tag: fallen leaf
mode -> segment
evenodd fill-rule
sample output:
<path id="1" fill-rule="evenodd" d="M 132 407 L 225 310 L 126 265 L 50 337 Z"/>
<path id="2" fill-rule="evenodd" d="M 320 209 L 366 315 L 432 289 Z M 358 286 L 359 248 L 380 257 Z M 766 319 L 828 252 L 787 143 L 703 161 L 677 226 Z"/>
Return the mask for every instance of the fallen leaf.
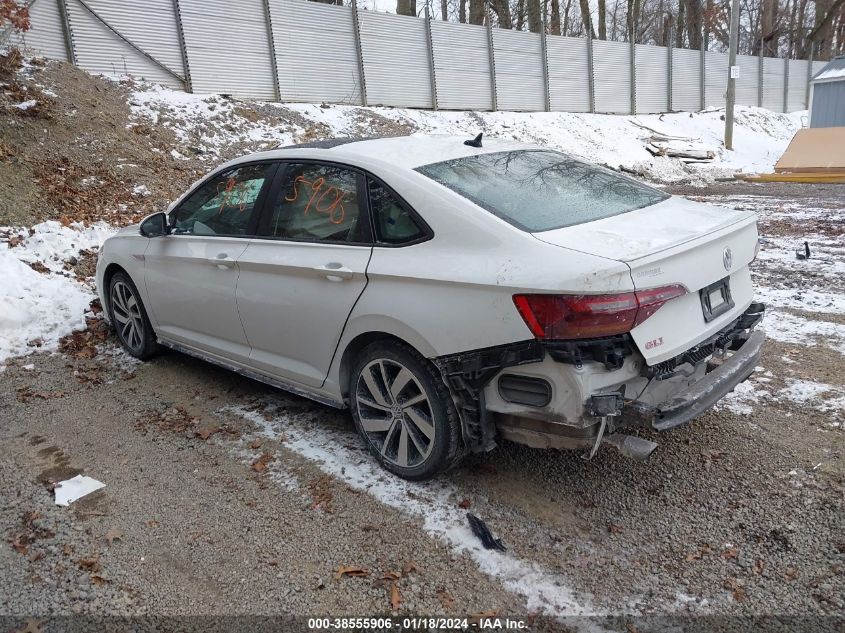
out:
<path id="1" fill-rule="evenodd" d="M 196 431 L 195 435 L 203 440 L 207 440 L 213 435 L 221 430 L 219 426 L 211 426 Z"/>
<path id="2" fill-rule="evenodd" d="M 616 524 L 612 523 L 608 524 L 608 529 L 609 533 L 614 534 L 619 534 L 623 532 L 623 528 L 620 526 Z"/>
<path id="3" fill-rule="evenodd" d="M 109 582 L 106 578 L 100 575 L 95 574 L 90 577 L 92 583 L 94 584 L 101 585 L 105 584 Z"/>
<path id="4" fill-rule="evenodd" d="M 795 569 L 790 567 L 785 570 L 784 577 L 789 581 L 795 581 L 799 576 L 799 572 Z"/>
<path id="5" fill-rule="evenodd" d="M 83 569 L 91 572 L 95 572 L 99 571 L 101 567 L 99 561 L 99 555 L 93 553 L 90 557 L 86 558 L 79 559 L 77 563 L 80 569 Z"/>
<path id="6" fill-rule="evenodd" d="M 753 568 L 755 572 L 760 576 L 763 572 L 765 568 L 765 562 L 761 559 L 757 559 L 755 563 Z"/>
<path id="7" fill-rule="evenodd" d="M 267 464 L 274 459 L 273 454 L 269 452 L 265 452 L 252 463 L 251 467 L 254 471 L 259 473 L 264 472 L 267 468 Z"/>
<path id="8" fill-rule="evenodd" d="M 413 572 L 418 571 L 415 563 L 412 559 L 411 561 L 406 562 L 402 569 L 403 576 Z"/>
<path id="9" fill-rule="evenodd" d="M 471 503 L 469 499 L 468 498 L 464 498 L 459 502 L 458 507 L 462 509 L 468 509 L 471 507 Z"/>
<path id="10" fill-rule="evenodd" d="M 733 559 L 737 558 L 738 554 L 738 549 L 734 547 L 731 547 L 722 552 L 722 557 L 726 559 Z"/>
<path id="11" fill-rule="evenodd" d="M 334 580 L 340 580 L 343 576 L 365 577 L 369 575 L 369 571 L 361 567 L 353 566 L 340 566 L 334 573 Z"/>
<path id="12" fill-rule="evenodd" d="M 723 588 L 731 590 L 734 601 L 740 602 L 746 599 L 747 595 L 745 588 L 741 581 L 733 577 L 728 577 L 723 584 Z"/>
<path id="13" fill-rule="evenodd" d="M 378 531 L 379 527 L 375 525 L 371 524 L 366 524 L 361 527 L 362 531 L 369 532 Z"/>
<path id="14" fill-rule="evenodd" d="M 10 541 L 13 548 L 20 554 L 24 555 L 28 554 L 29 548 L 26 535 L 18 535 Z"/>
<path id="15" fill-rule="evenodd" d="M 116 540 L 122 540 L 123 535 L 122 531 L 116 528 L 112 528 L 107 531 L 104 537 L 109 544 L 111 544 Z"/>
<path id="16" fill-rule="evenodd" d="M 401 573 L 394 571 L 387 571 L 382 577 L 383 580 L 394 581 L 401 579 Z"/>
<path id="17" fill-rule="evenodd" d="M 447 592 L 444 588 L 438 588 L 435 592 L 441 604 L 445 610 L 450 609 L 454 602 L 454 600 Z"/>
<path id="18" fill-rule="evenodd" d="M 498 610 L 490 610 L 488 611 L 480 612 L 469 616 L 468 620 L 476 625 L 481 618 L 491 618 L 496 617 Z"/>
<path id="19" fill-rule="evenodd" d="M 149 528 L 155 528 L 159 526 L 159 522 L 155 520 L 148 520 L 145 525 Z"/>
<path id="20" fill-rule="evenodd" d="M 401 603 L 401 598 L 399 590 L 396 581 L 391 584 L 391 606 L 394 611 L 398 610 Z"/>
<path id="21" fill-rule="evenodd" d="M 254 471 L 259 473 L 264 472 L 267 468 L 267 464 L 259 460 L 257 460 L 252 463 L 251 467 Z"/>
<path id="22" fill-rule="evenodd" d="M 255 450 L 261 447 L 263 442 L 259 439 L 255 439 L 250 445 L 251 449 Z"/>

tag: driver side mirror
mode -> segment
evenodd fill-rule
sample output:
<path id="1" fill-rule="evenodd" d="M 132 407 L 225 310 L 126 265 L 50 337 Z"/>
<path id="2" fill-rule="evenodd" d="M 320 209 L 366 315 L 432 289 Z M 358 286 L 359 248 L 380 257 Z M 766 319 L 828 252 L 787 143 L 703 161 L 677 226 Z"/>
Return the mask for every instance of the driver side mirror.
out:
<path id="1" fill-rule="evenodd" d="M 141 221 L 139 230 L 141 235 L 147 238 L 151 238 L 163 236 L 170 233 L 170 229 L 166 213 L 162 212 L 158 212 L 147 217 Z"/>

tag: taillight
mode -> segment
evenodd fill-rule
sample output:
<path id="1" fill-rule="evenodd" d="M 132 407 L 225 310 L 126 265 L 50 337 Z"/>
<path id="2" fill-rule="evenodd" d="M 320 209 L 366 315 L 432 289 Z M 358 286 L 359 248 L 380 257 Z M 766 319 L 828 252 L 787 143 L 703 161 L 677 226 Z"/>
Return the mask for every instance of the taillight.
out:
<path id="1" fill-rule="evenodd" d="M 535 337 L 542 339 L 575 339 L 608 336 L 628 332 L 651 316 L 668 300 L 686 293 L 686 288 L 681 285 L 673 285 L 663 287 L 619 294 L 581 295 L 518 294 L 512 298 L 520 314 Z"/>

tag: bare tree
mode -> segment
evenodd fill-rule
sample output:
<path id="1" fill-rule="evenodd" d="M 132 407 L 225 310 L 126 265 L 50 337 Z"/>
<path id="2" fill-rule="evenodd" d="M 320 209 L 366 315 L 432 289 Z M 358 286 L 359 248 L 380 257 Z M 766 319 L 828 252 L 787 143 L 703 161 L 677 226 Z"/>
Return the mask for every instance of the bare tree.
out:
<path id="1" fill-rule="evenodd" d="M 606 0 L 597 0 L 598 22 L 598 38 L 602 40 L 607 40 L 606 9 Z"/>
<path id="2" fill-rule="evenodd" d="M 396 11 L 397 14 L 400 15 L 417 16 L 416 0 L 397 0 Z"/>
<path id="3" fill-rule="evenodd" d="M 549 34 L 556 35 L 561 35 L 562 31 L 560 4 L 559 0 L 550 0 L 550 15 L 548 29 Z"/>
<path id="4" fill-rule="evenodd" d="M 484 0 L 469 0 L 469 23 L 479 25 L 484 24 L 485 6 Z"/>
<path id="5" fill-rule="evenodd" d="M 579 0 L 582 20 L 586 31 L 590 33 L 590 37 L 595 38 L 595 32 L 593 28 L 589 5 L 588 0 Z"/>

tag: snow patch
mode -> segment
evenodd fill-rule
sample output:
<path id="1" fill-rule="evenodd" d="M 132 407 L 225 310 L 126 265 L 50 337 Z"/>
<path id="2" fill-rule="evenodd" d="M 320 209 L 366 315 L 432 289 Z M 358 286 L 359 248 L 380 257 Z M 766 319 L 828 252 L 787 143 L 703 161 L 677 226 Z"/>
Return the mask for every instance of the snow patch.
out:
<path id="1" fill-rule="evenodd" d="M 563 578 L 541 568 L 537 563 L 520 559 L 510 553 L 485 550 L 470 530 L 464 512 L 455 506 L 452 487 L 442 482 L 413 483 L 395 477 L 387 473 L 365 455 L 349 446 L 353 436 L 325 428 L 304 430 L 290 416 L 276 415 L 267 420 L 262 414 L 240 407 L 229 407 L 221 411 L 235 413 L 257 425 L 266 437 L 275 438 L 284 435 L 284 446 L 317 464 L 321 470 L 337 478 L 353 488 L 367 492 L 382 503 L 421 520 L 425 531 L 443 541 L 455 552 L 471 556 L 481 571 L 497 579 L 510 591 L 522 596 L 526 601 L 528 611 L 554 616 L 596 615 L 597 611 L 585 601 L 578 598 Z"/>
<path id="2" fill-rule="evenodd" d="M 819 320 L 813 320 L 785 312 L 778 311 L 770 314 L 765 318 L 762 325 L 768 337 L 781 342 L 805 346 L 815 346 L 821 341 L 845 356 L 845 325 Z"/>
<path id="3" fill-rule="evenodd" d="M 74 330 L 85 328 L 84 314 L 94 295 L 81 284 L 56 273 L 43 274 L 35 271 L 8 249 L 0 251 L 0 276 L 5 280 L 0 286 L 0 364 L 11 357 L 25 355 L 37 350 L 53 350 L 57 348 L 59 339 Z M 40 348 L 27 346 L 32 341 L 41 341 Z"/>
<path id="4" fill-rule="evenodd" d="M 264 119 L 245 118 L 233 102 L 219 95 L 189 94 L 155 85 L 141 84 L 129 101 L 133 119 L 169 128 L 191 149 L 210 158 L 219 157 L 221 149 L 239 142 L 250 142 L 258 149 L 267 149 L 290 144 L 317 128 L 318 137 L 359 137 L 375 134 L 373 130 L 385 124 L 394 126 L 390 133 L 413 131 L 429 134 L 455 134 L 470 137 L 481 131 L 488 135 L 551 147 L 592 162 L 634 171 L 661 182 L 704 182 L 739 171 L 750 172 L 770 171 L 801 124 L 802 112 L 782 114 L 751 106 L 736 106 L 735 151 L 724 150 L 722 138 L 724 127 L 721 110 L 645 115 L 619 115 L 555 112 L 502 112 L 436 111 L 396 108 L 293 103 L 261 104 L 243 101 L 272 118 L 275 108 L 280 122 L 274 126 Z M 715 154 L 714 162 L 686 165 L 681 160 L 653 156 L 645 149 L 652 129 L 670 136 L 694 139 L 696 146 L 704 147 Z M 183 153 L 174 152 L 174 158 L 184 158 Z"/>
<path id="5" fill-rule="evenodd" d="M 753 413 L 754 405 L 758 404 L 762 400 L 771 396 L 769 391 L 762 389 L 755 383 L 754 378 L 751 378 L 737 385 L 734 390 L 717 403 L 715 409 L 726 409 L 731 412 L 738 415 L 748 416 Z"/>
<path id="6" fill-rule="evenodd" d="M 37 262 L 44 265 L 52 272 L 59 273 L 63 271 L 65 262 L 74 257 L 78 256 L 81 251 L 99 247 L 105 239 L 116 231 L 107 224 L 100 222 L 87 227 L 80 223 L 73 223 L 67 226 L 55 221 L 47 221 L 34 226 L 28 231 L 19 232 L 25 236 L 22 242 L 13 249 L 14 256 L 21 261 L 33 264 Z"/>
<path id="7" fill-rule="evenodd" d="M 87 227 L 77 223 L 65 226 L 53 220 L 33 226 L 31 230 L 4 228 L 3 232 L 22 240 L 12 249 L 7 245 L 0 247 L 0 277 L 5 281 L 0 286 L 0 364 L 11 357 L 26 355 L 35 351 L 52 351 L 56 349 L 60 338 L 75 330 L 85 329 L 85 313 L 94 295 L 89 287 L 67 276 L 63 266 L 70 258 L 78 256 L 81 251 L 98 247 L 114 230 L 103 222 Z M 47 272 L 38 272 L 30 266 L 37 264 Z"/>

